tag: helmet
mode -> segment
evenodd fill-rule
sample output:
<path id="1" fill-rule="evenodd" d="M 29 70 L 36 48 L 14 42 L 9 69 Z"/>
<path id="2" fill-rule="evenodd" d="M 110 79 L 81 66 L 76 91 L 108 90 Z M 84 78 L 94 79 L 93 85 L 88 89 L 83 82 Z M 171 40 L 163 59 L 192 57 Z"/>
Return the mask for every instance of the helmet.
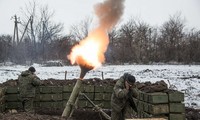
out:
<path id="1" fill-rule="evenodd" d="M 35 72 L 36 71 L 34 67 L 30 67 L 28 70 L 32 72 Z"/>

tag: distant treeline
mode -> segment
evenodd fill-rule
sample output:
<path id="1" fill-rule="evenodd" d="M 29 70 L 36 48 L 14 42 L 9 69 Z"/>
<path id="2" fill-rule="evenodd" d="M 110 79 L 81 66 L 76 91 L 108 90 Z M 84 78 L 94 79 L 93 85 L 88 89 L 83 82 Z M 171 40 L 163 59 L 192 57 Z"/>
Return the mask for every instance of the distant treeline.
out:
<path id="1" fill-rule="evenodd" d="M 161 62 L 165 63 L 169 62 L 192 63 L 200 63 L 200 30 L 194 29 L 187 29 L 184 23 L 179 16 L 173 16 L 166 22 L 162 26 L 158 27 L 153 27 L 146 23 L 136 20 L 132 18 L 128 21 L 117 27 L 108 33 L 110 41 L 107 51 L 105 54 L 106 58 L 106 63 L 116 64 L 125 63 L 134 63 L 147 64 L 153 62 Z M 10 61 L 19 64 L 25 64 L 27 61 L 41 63 L 41 61 L 56 60 L 62 60 L 68 63 L 67 56 L 70 52 L 71 48 L 76 44 L 82 39 L 87 36 L 89 31 L 88 24 L 90 24 L 90 20 L 88 19 L 81 22 L 81 24 L 76 25 L 71 28 L 71 34 L 63 36 L 59 34 L 61 30 L 60 31 L 60 27 L 56 26 L 53 28 L 45 23 L 41 21 L 41 29 L 37 31 L 26 30 L 29 31 L 25 34 L 23 39 L 18 41 L 13 39 L 13 36 L 9 35 L 0 35 L 0 62 Z"/>

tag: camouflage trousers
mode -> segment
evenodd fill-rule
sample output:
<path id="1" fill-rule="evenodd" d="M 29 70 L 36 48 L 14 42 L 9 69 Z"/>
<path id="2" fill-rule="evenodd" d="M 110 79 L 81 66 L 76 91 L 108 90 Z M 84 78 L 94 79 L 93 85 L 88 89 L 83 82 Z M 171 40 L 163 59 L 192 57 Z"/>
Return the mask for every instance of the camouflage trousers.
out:
<path id="1" fill-rule="evenodd" d="M 30 97 L 26 98 L 28 97 L 24 98 L 26 97 L 22 98 L 22 102 L 23 110 L 26 112 L 33 112 L 34 114 L 34 98 Z"/>
<path id="2" fill-rule="evenodd" d="M 111 114 L 111 120 L 125 120 L 125 118 L 133 118 L 134 114 L 134 110 L 129 106 L 131 105 L 126 104 L 124 108 L 119 112 L 120 111 L 114 111 L 116 110 L 112 109 Z"/>

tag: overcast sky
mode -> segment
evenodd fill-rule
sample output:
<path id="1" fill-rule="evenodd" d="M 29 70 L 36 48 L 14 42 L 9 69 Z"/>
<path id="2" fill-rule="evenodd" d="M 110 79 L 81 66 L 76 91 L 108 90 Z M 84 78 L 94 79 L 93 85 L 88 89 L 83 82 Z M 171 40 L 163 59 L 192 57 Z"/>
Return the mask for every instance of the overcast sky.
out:
<path id="1" fill-rule="evenodd" d="M 181 18 L 185 19 L 185 23 L 186 27 L 191 28 L 195 28 L 200 30 L 200 0 L 125 0 L 125 10 L 121 20 L 122 23 L 126 21 L 132 17 L 139 19 L 153 26 L 161 26 L 165 22 L 172 16 L 178 13 L 181 13 Z M 37 4 L 47 5 L 51 10 L 55 12 L 53 19 L 55 22 L 59 22 L 63 23 L 65 28 L 64 33 L 69 33 L 69 27 L 74 24 L 78 24 L 82 20 L 89 16 L 94 17 L 95 16 L 94 11 L 94 5 L 105 0 L 35 0 Z M 14 22 L 10 18 L 16 14 L 20 17 L 22 13 L 20 8 L 25 8 L 25 5 L 28 4 L 28 0 L 0 0 L 0 34 L 13 34 L 13 30 Z"/>

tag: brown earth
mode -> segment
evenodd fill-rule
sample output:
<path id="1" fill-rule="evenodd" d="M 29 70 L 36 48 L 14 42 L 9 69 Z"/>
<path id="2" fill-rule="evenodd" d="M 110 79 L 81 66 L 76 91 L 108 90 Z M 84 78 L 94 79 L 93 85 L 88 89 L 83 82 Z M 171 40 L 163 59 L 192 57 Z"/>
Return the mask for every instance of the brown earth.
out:
<path id="1" fill-rule="evenodd" d="M 37 113 L 32 114 L 32 113 L 21 112 L 19 111 L 15 112 L 9 111 L 5 111 L 4 113 L 0 113 L 0 119 L 5 120 L 61 120 L 61 116 L 62 110 L 57 110 L 57 113 L 54 112 L 56 111 L 46 110 L 39 110 L 35 112 Z M 106 120 L 99 112 L 91 109 L 76 109 L 73 114 L 71 120 Z M 145 92 L 157 92 L 162 91 L 167 92 L 172 90 L 166 89 L 168 88 L 166 83 L 162 80 L 152 84 L 151 82 L 140 83 L 138 82 L 136 83 L 139 89 Z M 70 80 L 61 80 L 50 79 L 46 80 L 43 80 L 45 86 L 61 86 L 70 84 L 74 84 L 76 83 L 76 79 Z M 107 84 L 115 86 L 116 80 L 112 79 L 108 79 L 102 80 L 98 78 L 94 78 L 92 79 L 85 79 L 83 83 L 83 84 L 102 85 Z M 200 110 L 185 107 L 186 116 L 187 120 L 200 120 Z M 5 82 L 0 84 L 0 87 L 11 86 L 16 86 L 17 84 L 17 80 L 9 80 Z M 110 110 L 106 110 L 105 112 L 109 115 L 110 115 Z"/>

